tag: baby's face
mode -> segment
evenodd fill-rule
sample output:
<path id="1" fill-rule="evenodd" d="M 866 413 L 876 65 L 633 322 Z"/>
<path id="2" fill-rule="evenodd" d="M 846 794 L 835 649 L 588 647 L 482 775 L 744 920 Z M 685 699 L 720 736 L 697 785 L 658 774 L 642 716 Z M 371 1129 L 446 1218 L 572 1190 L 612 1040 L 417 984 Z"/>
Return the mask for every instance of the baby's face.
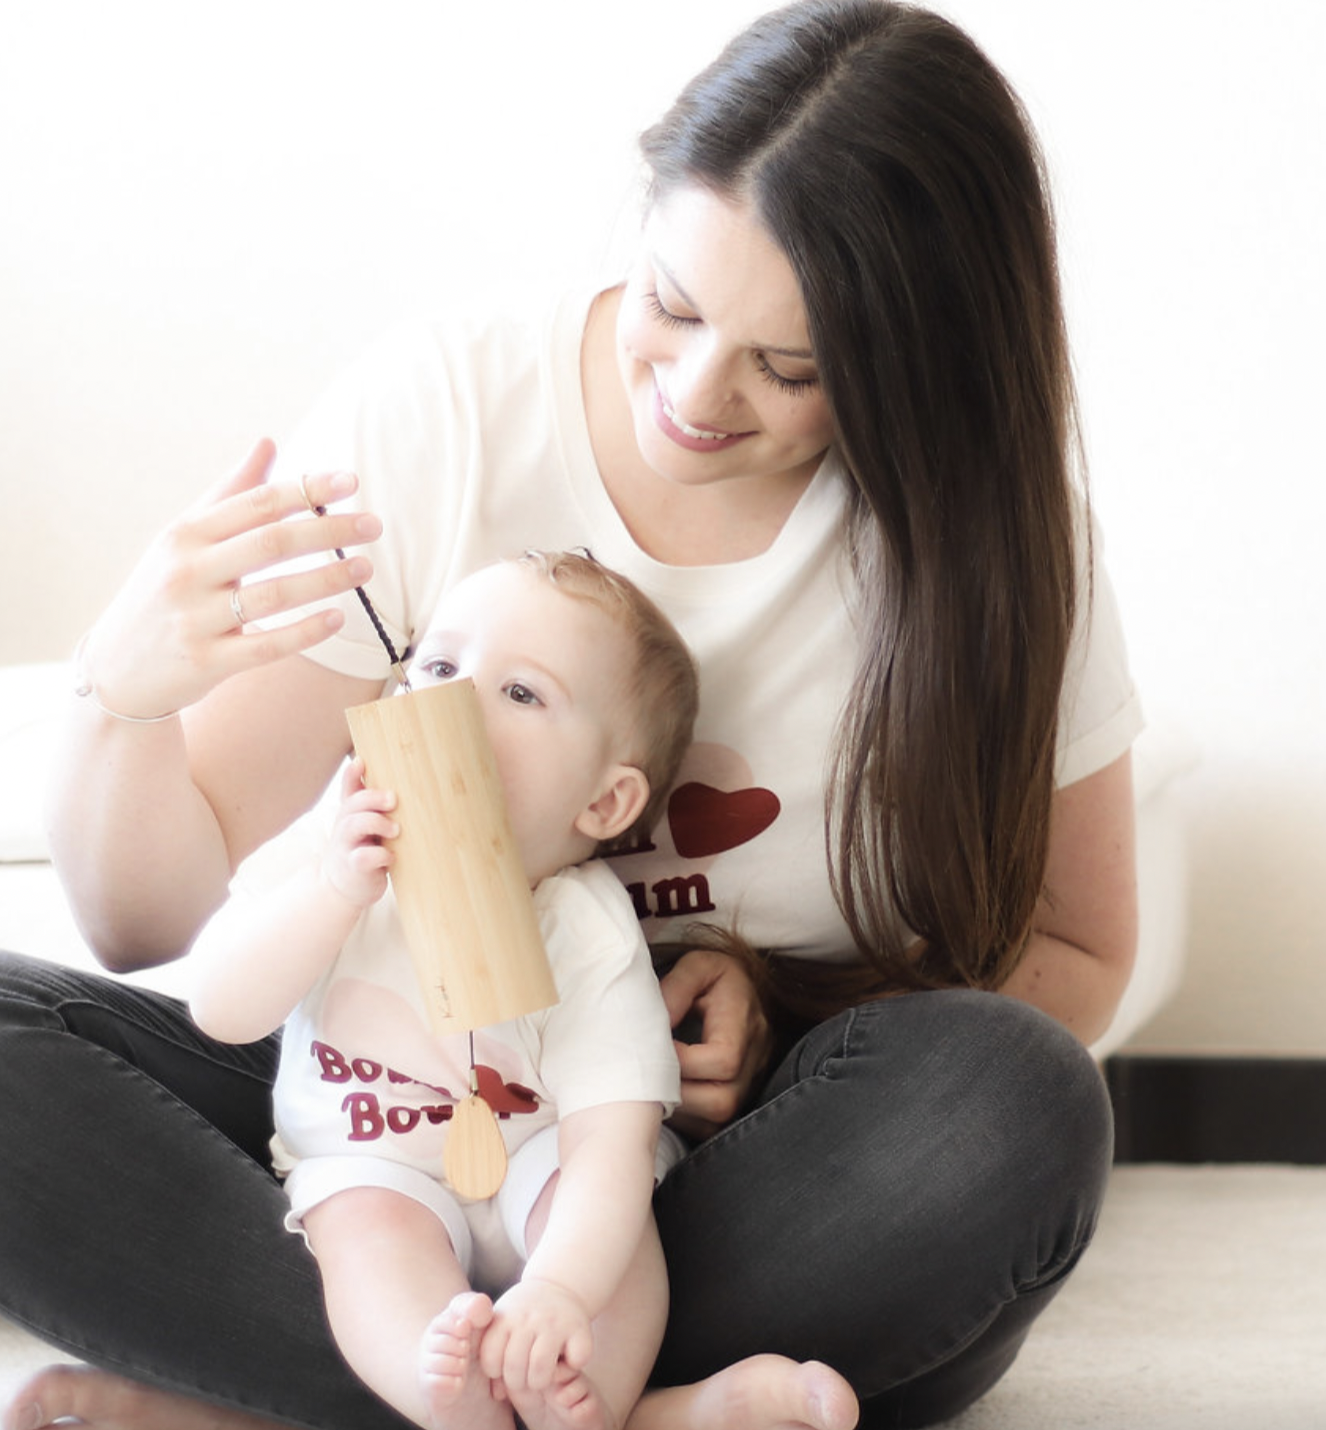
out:
<path id="1" fill-rule="evenodd" d="M 621 673 L 629 656 L 628 638 L 619 625 L 591 603 L 562 593 L 541 574 L 507 562 L 468 576 L 442 599 L 411 663 L 411 684 L 419 688 L 460 678 L 473 680 L 498 768 L 515 839 L 532 884 L 591 852 L 575 827 L 576 818 L 598 797 L 602 775 L 620 758 L 627 741 Z"/>

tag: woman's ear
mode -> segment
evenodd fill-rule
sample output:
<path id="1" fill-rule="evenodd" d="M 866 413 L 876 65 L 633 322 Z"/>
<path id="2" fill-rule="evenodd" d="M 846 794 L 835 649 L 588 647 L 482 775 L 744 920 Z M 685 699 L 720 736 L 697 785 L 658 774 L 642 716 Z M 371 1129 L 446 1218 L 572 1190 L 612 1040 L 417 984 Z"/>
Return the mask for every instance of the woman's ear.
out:
<path id="1" fill-rule="evenodd" d="M 628 829 L 640 816 L 648 802 L 650 791 L 648 780 L 642 771 L 632 766 L 620 764 L 609 768 L 605 790 L 575 821 L 575 829 L 597 842 L 614 838 Z"/>

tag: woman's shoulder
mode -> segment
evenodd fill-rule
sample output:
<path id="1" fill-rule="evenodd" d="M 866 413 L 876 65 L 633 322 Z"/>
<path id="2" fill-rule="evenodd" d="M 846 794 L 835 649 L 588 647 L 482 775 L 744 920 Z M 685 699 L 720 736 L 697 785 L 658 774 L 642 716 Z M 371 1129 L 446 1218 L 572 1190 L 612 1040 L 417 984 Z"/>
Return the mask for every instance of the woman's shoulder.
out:
<path id="1" fill-rule="evenodd" d="M 280 466 L 295 471 L 350 469 L 359 473 L 362 499 L 387 520 L 395 500 L 410 500 L 418 479 L 434 495 L 436 472 L 463 473 L 471 468 L 477 451 L 514 431 L 508 417 L 514 405 L 525 410 L 524 431 L 535 412 L 550 410 L 547 372 L 572 367 L 577 316 L 582 327 L 589 298 L 562 291 L 529 298 L 475 293 L 437 304 L 430 312 L 399 321 L 378 333 L 332 381 L 284 445 Z"/>

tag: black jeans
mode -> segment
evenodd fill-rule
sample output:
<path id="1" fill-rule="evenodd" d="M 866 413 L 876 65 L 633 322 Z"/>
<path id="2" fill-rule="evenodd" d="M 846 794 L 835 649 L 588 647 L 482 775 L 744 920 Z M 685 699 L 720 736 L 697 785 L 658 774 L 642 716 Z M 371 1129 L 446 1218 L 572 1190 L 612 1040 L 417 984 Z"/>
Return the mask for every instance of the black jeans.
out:
<path id="1" fill-rule="evenodd" d="M 862 1427 L 934 1425 L 967 1407 L 998 1380 L 1091 1237 L 1111 1158 L 1111 1114 L 1100 1076 L 1082 1046 L 1049 1018 L 1000 995 L 943 991 L 854 1008 L 814 1030 L 783 1061 L 754 1110 L 693 1152 L 659 1188 L 655 1205 L 669 1266 L 672 1311 L 655 1381 L 684 1384 L 761 1350 L 823 1360 L 845 1374 L 862 1398 Z M 196 1030 L 181 1004 L 126 984 L 0 954 L 0 1309 L 39 1335 L 93 1363 L 139 1379 L 319 1430 L 372 1430 L 406 1423 L 375 1400 L 343 1365 L 327 1332 L 316 1266 L 299 1239 L 282 1230 L 285 1198 L 266 1165 L 276 1040 L 239 1048 L 215 1044 Z"/>

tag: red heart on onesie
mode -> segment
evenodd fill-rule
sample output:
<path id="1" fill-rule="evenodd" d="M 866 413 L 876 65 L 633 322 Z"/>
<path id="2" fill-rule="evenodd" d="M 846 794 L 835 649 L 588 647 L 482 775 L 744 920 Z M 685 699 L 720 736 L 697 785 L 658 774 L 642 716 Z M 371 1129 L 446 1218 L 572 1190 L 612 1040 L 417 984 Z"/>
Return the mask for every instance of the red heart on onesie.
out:
<path id="1" fill-rule="evenodd" d="M 676 852 L 684 858 L 704 858 L 730 850 L 755 838 L 777 819 L 781 806 L 777 797 L 771 790 L 755 787 L 726 792 L 699 782 L 688 782 L 675 789 L 668 802 L 668 822 Z"/>

